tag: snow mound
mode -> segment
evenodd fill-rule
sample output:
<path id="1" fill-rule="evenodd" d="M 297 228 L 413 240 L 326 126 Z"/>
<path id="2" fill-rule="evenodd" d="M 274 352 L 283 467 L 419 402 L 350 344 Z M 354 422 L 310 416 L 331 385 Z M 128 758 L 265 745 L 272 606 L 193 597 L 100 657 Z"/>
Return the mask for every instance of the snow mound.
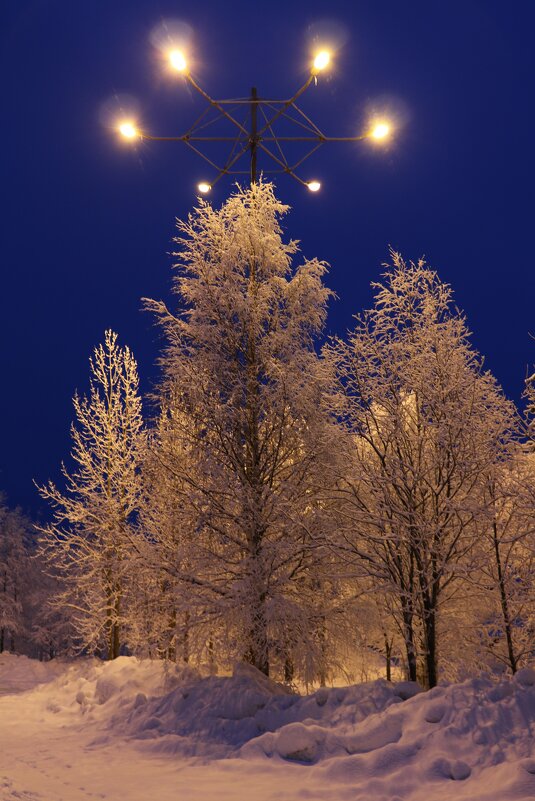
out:
<path id="1" fill-rule="evenodd" d="M 516 673 L 514 678 L 516 683 L 522 686 L 531 687 L 535 685 L 535 670 L 531 668 L 528 667 L 521 669 Z"/>
<path id="2" fill-rule="evenodd" d="M 65 670 L 65 664 L 58 660 L 43 662 L 23 656 L 4 652 L 0 654 L 0 695 L 4 695 L 21 692 L 32 689 L 38 684 L 49 682 Z"/>
<path id="3" fill-rule="evenodd" d="M 535 684 L 530 673 L 497 683 L 485 677 L 470 680 L 458 685 L 442 686 L 425 693 L 414 694 L 401 703 L 400 698 L 405 694 L 392 686 L 389 701 L 386 681 L 347 689 L 344 697 L 340 698 L 339 690 L 323 691 L 328 697 L 321 707 L 329 714 L 283 725 L 248 742 L 241 749 L 242 758 L 292 761 L 313 766 L 316 778 L 331 783 L 345 783 L 355 788 L 353 799 L 436 798 L 487 801 L 535 798 L 535 760 L 532 753 L 535 724 Z M 313 696 L 294 705 L 294 710 L 309 704 Z"/>
<path id="4" fill-rule="evenodd" d="M 178 753 L 185 756 L 224 757 L 235 751 L 243 744 L 264 731 L 270 718 L 278 720 L 282 711 L 290 707 L 299 697 L 293 695 L 284 687 L 272 681 L 250 666 L 237 665 L 232 676 L 201 678 L 189 671 L 177 675 L 175 689 L 163 696 L 134 704 L 127 714 L 111 721 L 112 726 L 119 726 L 128 735 L 136 739 L 152 741 L 146 745 L 152 750 L 168 753 Z"/>
<path id="5" fill-rule="evenodd" d="M 355 732 L 355 725 L 421 691 L 419 687 L 406 682 L 396 684 L 380 681 L 345 688 L 321 689 L 309 696 L 303 697 L 293 694 L 285 687 L 275 683 L 250 666 L 237 665 L 232 676 L 200 678 L 190 674 L 177 676 L 178 686 L 165 696 L 134 703 L 126 714 L 117 717 L 110 723 L 132 738 L 146 741 L 144 748 L 187 756 L 221 757 L 238 755 L 249 758 L 277 755 L 288 760 L 311 763 L 349 748 L 351 753 L 380 747 L 399 738 L 400 732 L 389 726 L 376 730 L 372 724 L 366 732 Z M 340 745 L 340 736 L 346 737 L 346 745 Z"/>
<path id="6" fill-rule="evenodd" d="M 72 723 L 78 721 L 86 726 L 90 721 L 108 726 L 118 715 L 123 718 L 126 711 L 149 695 L 161 696 L 175 686 L 180 679 L 181 672 L 177 667 L 158 661 L 141 660 L 134 657 L 120 657 L 110 662 L 103 662 L 96 658 L 89 657 L 57 662 L 55 670 L 48 678 L 48 683 L 36 685 L 32 692 L 32 702 L 46 718 L 49 714 L 56 716 L 59 721 L 65 719 Z"/>

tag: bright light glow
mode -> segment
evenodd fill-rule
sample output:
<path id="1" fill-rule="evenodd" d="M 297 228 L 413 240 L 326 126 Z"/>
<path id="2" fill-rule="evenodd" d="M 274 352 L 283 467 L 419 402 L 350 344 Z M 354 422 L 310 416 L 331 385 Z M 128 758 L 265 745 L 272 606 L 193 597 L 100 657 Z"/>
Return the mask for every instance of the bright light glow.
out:
<path id="1" fill-rule="evenodd" d="M 391 126 L 386 122 L 378 122 L 373 127 L 370 134 L 374 139 L 378 140 L 382 140 L 389 136 L 391 132 Z"/>
<path id="2" fill-rule="evenodd" d="M 121 135 L 126 139 L 132 140 L 140 135 L 133 122 L 125 121 L 118 126 L 118 130 Z"/>
<path id="3" fill-rule="evenodd" d="M 187 71 L 187 62 L 185 57 L 181 50 L 174 50 L 170 51 L 168 55 L 169 62 L 172 68 L 178 72 L 183 73 Z"/>
<path id="4" fill-rule="evenodd" d="M 313 66 L 315 71 L 320 71 L 324 69 L 329 65 L 331 57 L 329 52 L 324 50 L 317 53 L 314 59 Z"/>
<path id="5" fill-rule="evenodd" d="M 318 192 L 321 187 L 321 183 L 316 180 L 312 180 L 314 181 L 309 181 L 307 184 L 309 190 L 313 192 Z"/>
<path id="6" fill-rule="evenodd" d="M 205 182 L 200 182 L 197 186 L 198 191 L 204 194 L 208 193 L 211 189 L 211 185 Z"/>

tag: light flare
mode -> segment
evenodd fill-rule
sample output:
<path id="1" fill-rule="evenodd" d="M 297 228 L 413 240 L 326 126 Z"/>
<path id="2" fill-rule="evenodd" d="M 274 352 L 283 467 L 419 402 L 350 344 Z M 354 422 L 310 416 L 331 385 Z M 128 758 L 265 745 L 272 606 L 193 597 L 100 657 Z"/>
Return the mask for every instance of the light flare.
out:
<path id="1" fill-rule="evenodd" d="M 377 141 L 381 141 L 389 137 L 392 131 L 392 127 L 388 122 L 384 121 L 377 121 L 373 126 L 370 132 L 370 136 Z"/>
<path id="2" fill-rule="evenodd" d="M 307 185 L 308 189 L 312 192 L 316 192 L 320 190 L 321 186 L 320 182 L 316 180 L 312 180 L 307 183 Z"/>
<path id="3" fill-rule="evenodd" d="M 175 49 L 171 49 L 168 54 L 168 60 L 170 65 L 172 69 L 180 73 L 186 73 L 188 70 L 188 66 L 186 58 L 184 54 L 181 50 Z"/>
<path id="4" fill-rule="evenodd" d="M 210 192 L 211 188 L 212 188 L 210 184 L 205 182 L 200 182 L 197 186 L 198 191 L 202 193 L 203 194 Z"/>
<path id="5" fill-rule="evenodd" d="M 313 63 L 313 68 L 314 72 L 319 72 L 325 69 L 330 63 L 331 59 L 331 55 L 329 51 L 325 50 L 321 50 L 315 55 Z"/>
<path id="6" fill-rule="evenodd" d="M 140 136 L 140 134 L 134 123 L 130 121 L 124 121 L 118 125 L 118 130 L 122 137 L 128 140 L 132 140 Z"/>

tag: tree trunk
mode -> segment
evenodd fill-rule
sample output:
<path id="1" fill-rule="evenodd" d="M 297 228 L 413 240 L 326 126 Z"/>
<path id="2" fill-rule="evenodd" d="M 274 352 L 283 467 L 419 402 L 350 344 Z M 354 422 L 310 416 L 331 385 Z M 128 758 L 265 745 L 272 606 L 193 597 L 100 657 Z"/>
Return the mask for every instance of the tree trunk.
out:
<path id="1" fill-rule="evenodd" d="M 120 629 L 119 624 L 115 622 L 113 626 L 113 642 L 112 655 L 112 659 L 116 659 L 120 654 Z"/>
<path id="2" fill-rule="evenodd" d="M 121 607 L 122 597 L 120 592 L 118 590 L 115 598 L 114 619 L 114 634 L 113 647 L 114 659 L 120 656 L 121 644 L 121 625 L 120 621 L 121 617 Z"/>
<path id="3" fill-rule="evenodd" d="M 320 624 L 318 630 L 318 634 L 320 657 L 318 675 L 320 687 L 325 687 L 327 680 L 327 635 L 325 621 L 323 615 L 320 619 Z"/>
<path id="4" fill-rule="evenodd" d="M 291 684 L 294 678 L 294 665 L 291 656 L 287 655 L 284 662 L 284 680 L 286 684 Z"/>
<path id="5" fill-rule="evenodd" d="M 212 637 L 208 641 L 208 657 L 209 671 L 210 675 L 216 675 L 217 671 L 217 668 L 215 660 L 215 654 L 214 643 Z"/>
<path id="6" fill-rule="evenodd" d="M 391 639 L 390 641 L 385 631 L 384 634 L 385 649 L 386 671 L 386 680 L 391 682 L 391 665 L 392 647 L 393 643 Z"/>
<path id="7" fill-rule="evenodd" d="M 185 613 L 183 634 L 182 641 L 182 656 L 184 664 L 188 664 L 190 659 L 189 640 L 189 627 L 190 613 L 186 611 Z"/>
<path id="8" fill-rule="evenodd" d="M 176 646 L 176 639 L 177 617 L 176 609 L 173 609 L 170 616 L 168 626 L 168 635 L 169 635 L 167 651 L 167 656 L 168 660 L 175 662 L 177 657 Z"/>
<path id="9" fill-rule="evenodd" d="M 270 664 L 269 666 L 269 653 L 267 623 L 265 613 L 265 594 L 261 593 L 255 600 L 255 607 L 253 611 L 251 629 L 249 635 L 249 645 L 245 656 L 245 660 L 269 677 Z"/>
<path id="10" fill-rule="evenodd" d="M 120 654 L 120 625 L 118 621 L 120 613 L 120 596 L 109 590 L 107 600 L 107 618 L 106 622 L 107 640 L 107 652 L 108 660 L 115 660 Z"/>
<path id="11" fill-rule="evenodd" d="M 518 664 L 514 648 L 510 610 L 507 596 L 499 546 L 497 526 L 495 520 L 493 523 L 493 537 L 497 568 L 501 608 L 507 646 L 508 658 L 513 676 L 518 668 Z"/>
<path id="12" fill-rule="evenodd" d="M 436 640 L 436 608 L 430 608 L 425 610 L 424 631 L 425 629 L 425 642 L 426 646 L 425 661 L 427 677 L 427 683 L 429 690 L 437 685 L 438 678 Z"/>
<path id="13" fill-rule="evenodd" d="M 405 604 L 402 612 L 404 640 L 405 644 L 407 659 L 407 672 L 408 680 L 416 682 L 417 680 L 417 668 L 416 651 L 414 643 L 413 614 L 412 610 Z"/>
<path id="14" fill-rule="evenodd" d="M 256 346 L 257 330 L 256 311 L 257 302 L 256 257 L 253 251 L 249 264 L 248 298 L 251 302 L 251 315 L 249 319 L 246 348 L 245 425 L 243 429 L 244 458 L 244 472 L 246 477 L 244 518 L 247 522 L 247 531 L 246 535 L 251 557 L 252 609 L 251 628 L 249 635 L 249 646 L 245 657 L 247 661 L 267 676 L 269 676 L 269 648 L 267 624 L 265 609 L 266 597 L 264 589 L 264 567 L 262 557 L 262 547 L 265 531 L 262 519 L 263 499 L 263 484 L 261 476 L 260 437 L 260 377 Z"/>

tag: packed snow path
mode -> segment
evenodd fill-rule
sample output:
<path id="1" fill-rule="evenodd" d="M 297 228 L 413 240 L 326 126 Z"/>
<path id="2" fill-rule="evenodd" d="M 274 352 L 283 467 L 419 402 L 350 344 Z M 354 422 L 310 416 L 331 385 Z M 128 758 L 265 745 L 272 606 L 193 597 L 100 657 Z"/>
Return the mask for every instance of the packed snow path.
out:
<path id="1" fill-rule="evenodd" d="M 320 691 L 305 697 L 294 696 L 250 668 L 238 668 L 233 677 L 200 678 L 192 671 L 165 670 L 164 665 L 123 657 L 110 664 L 92 660 L 42 665 L 23 658 L 0 654 L 0 780 L 0 801 L 149 801 L 189 800 L 210 801 L 322 799 L 337 801 L 532 801 L 535 797 L 535 761 L 533 753 L 535 726 L 535 672 L 523 670 L 514 681 L 480 678 L 422 693 L 409 683 L 388 684 L 384 681 Z M 34 689 L 20 691 L 34 682 Z"/>

